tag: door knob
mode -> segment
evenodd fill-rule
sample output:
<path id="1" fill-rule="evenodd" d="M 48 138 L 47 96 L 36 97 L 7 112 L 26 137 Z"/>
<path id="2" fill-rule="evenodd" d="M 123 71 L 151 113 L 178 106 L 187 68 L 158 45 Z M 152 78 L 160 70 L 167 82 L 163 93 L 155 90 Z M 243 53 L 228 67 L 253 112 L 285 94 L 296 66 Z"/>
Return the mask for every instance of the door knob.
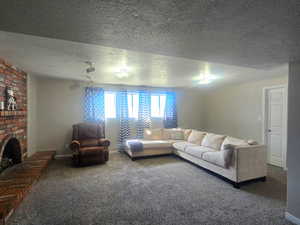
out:
<path id="1" fill-rule="evenodd" d="M 268 132 L 271 132 L 273 130 L 269 129 L 268 128 Z"/>

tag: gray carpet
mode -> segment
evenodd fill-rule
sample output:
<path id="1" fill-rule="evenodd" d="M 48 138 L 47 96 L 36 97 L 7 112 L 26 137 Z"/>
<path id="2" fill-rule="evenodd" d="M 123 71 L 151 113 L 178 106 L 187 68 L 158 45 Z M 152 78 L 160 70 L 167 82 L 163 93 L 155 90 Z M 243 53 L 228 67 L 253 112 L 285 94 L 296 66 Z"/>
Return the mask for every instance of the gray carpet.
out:
<path id="1" fill-rule="evenodd" d="M 84 225 L 100 224 L 105 225 L 180 225 L 199 224 L 214 225 L 221 224 L 266 225 L 289 224 L 284 218 L 284 214 L 286 202 L 286 175 L 282 170 L 276 167 L 269 167 L 269 176 L 267 182 L 252 183 L 243 187 L 239 190 L 235 189 L 229 184 L 189 163 L 172 156 L 130 161 L 126 155 L 118 153 L 113 153 L 108 164 L 81 168 L 71 168 L 69 160 L 55 160 L 50 166 L 47 172 L 9 220 L 8 225 L 61 225 L 65 224 Z"/>

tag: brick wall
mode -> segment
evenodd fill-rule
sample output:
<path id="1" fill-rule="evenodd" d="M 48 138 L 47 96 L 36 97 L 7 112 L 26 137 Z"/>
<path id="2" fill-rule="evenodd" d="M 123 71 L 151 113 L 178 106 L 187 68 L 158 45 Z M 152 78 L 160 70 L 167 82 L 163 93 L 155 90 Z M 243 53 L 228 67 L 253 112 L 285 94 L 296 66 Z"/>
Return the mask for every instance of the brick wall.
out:
<path id="1" fill-rule="evenodd" d="M 8 137 L 13 136 L 17 138 L 20 142 L 22 150 L 23 155 L 25 155 L 27 151 L 27 75 L 25 72 L 18 69 L 3 59 L 0 58 L 0 100 L 5 102 L 6 90 L 7 87 L 14 89 L 14 96 L 16 97 L 17 105 L 17 111 L 0 111 L 0 151 L 4 142 L 6 141 Z M 0 152 L 0 157 L 1 157 L 2 152 Z"/>

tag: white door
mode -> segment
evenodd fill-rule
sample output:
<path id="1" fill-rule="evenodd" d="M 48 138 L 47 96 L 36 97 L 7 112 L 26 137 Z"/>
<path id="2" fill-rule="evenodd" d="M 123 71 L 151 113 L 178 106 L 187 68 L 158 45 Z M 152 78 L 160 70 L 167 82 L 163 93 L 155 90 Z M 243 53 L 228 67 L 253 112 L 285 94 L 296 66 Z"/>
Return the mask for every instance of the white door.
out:
<path id="1" fill-rule="evenodd" d="M 266 94 L 266 135 L 266 142 L 268 149 L 268 163 L 277 166 L 281 167 L 285 167 L 285 158 L 284 151 L 285 145 L 284 147 L 285 141 L 285 122 L 286 118 L 285 111 L 286 104 L 285 103 L 285 87 L 279 87 L 277 88 L 273 88 L 267 89 Z"/>

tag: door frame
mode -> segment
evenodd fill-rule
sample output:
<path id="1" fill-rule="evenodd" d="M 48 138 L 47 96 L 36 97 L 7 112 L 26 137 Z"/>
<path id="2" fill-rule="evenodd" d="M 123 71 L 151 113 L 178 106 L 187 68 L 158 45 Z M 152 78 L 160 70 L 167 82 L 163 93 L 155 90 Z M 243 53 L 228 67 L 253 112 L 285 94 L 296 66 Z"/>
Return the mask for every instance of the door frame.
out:
<path id="1" fill-rule="evenodd" d="M 288 109 L 288 86 L 287 84 L 283 84 L 281 85 L 271 86 L 263 88 L 262 105 L 262 138 L 263 144 L 267 144 L 267 134 L 268 136 L 267 127 L 268 120 L 267 112 L 268 108 L 267 101 L 267 92 L 270 90 L 279 88 L 283 88 L 283 108 L 284 106 L 283 113 L 283 123 L 282 140 L 283 138 L 282 145 L 283 156 L 282 160 L 283 164 L 283 169 L 287 170 L 287 164 L 286 160 L 287 156 L 287 129 Z"/>

